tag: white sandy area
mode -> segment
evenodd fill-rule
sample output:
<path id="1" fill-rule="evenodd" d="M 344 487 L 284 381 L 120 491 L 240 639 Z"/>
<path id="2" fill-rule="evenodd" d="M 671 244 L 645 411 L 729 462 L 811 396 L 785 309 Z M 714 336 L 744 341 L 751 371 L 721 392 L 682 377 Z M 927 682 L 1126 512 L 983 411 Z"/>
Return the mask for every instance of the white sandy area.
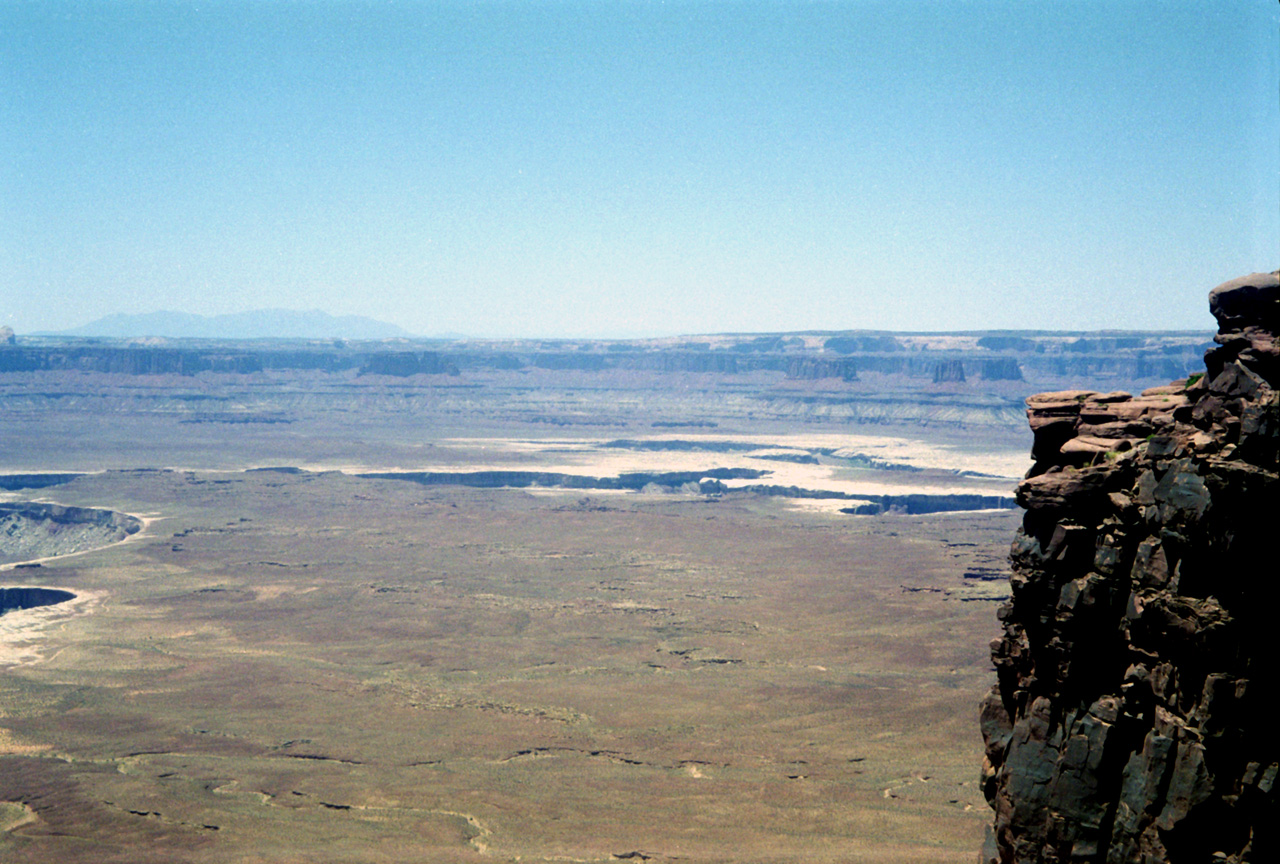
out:
<path id="1" fill-rule="evenodd" d="M 745 467 L 771 472 L 758 479 L 723 480 L 725 486 L 776 485 L 868 495 L 897 494 L 1002 494 L 1023 474 L 1029 463 L 1024 452 L 975 453 L 903 438 L 833 435 L 785 436 L 700 436 L 674 435 L 630 439 L 651 442 L 668 440 L 765 444 L 761 449 L 730 452 L 703 450 L 648 450 L 602 447 L 609 439 L 452 439 L 441 443 L 475 455 L 476 450 L 488 451 L 481 458 L 465 463 L 456 462 L 438 468 L 422 467 L 399 470 L 483 471 L 512 470 L 538 471 L 608 477 L 637 472 L 695 472 L 718 468 Z M 969 478 L 956 475 L 955 480 L 927 482 L 908 473 L 797 463 L 761 458 L 791 452 L 805 452 L 830 449 L 837 458 L 865 457 L 923 469 L 988 474 L 994 478 Z M 852 473 L 871 476 L 848 477 Z"/>
<path id="2" fill-rule="evenodd" d="M 548 497 L 553 496 L 565 496 L 577 498 L 592 497 L 599 497 L 611 495 L 622 496 L 634 496 L 640 493 L 626 489 L 590 489 L 559 487 L 518 487 L 524 492 L 531 495 Z"/>
<path id="3" fill-rule="evenodd" d="M 308 471 L 338 471 L 347 474 L 417 472 L 464 473 L 487 471 L 525 471 L 608 477 L 629 473 L 700 472 L 718 468 L 748 468 L 771 472 L 758 479 L 721 480 L 730 489 L 763 484 L 839 492 L 850 495 L 919 494 L 1008 494 L 1030 464 L 1025 451 L 1004 449 L 986 452 L 894 436 L 823 434 L 787 435 L 669 434 L 622 439 L 604 438 L 529 439 L 519 438 L 454 438 L 437 441 L 432 449 L 439 458 L 406 465 L 380 465 L 341 463 L 306 463 L 296 466 Z M 788 453 L 798 454 L 829 449 L 838 458 L 867 458 L 916 468 L 953 473 L 954 479 L 935 475 L 927 479 L 902 472 L 832 465 L 805 464 L 762 458 Z M 711 450 L 653 450 L 603 446 L 615 439 L 644 442 L 680 441 L 701 442 L 710 448 L 720 442 L 760 445 L 759 449 L 718 452 Z M 963 477 L 958 472 L 975 472 L 989 477 Z"/>
<path id="4" fill-rule="evenodd" d="M 846 499 L 816 499 L 794 498 L 779 499 L 786 508 L 797 511 L 827 513 L 845 515 L 840 513 L 842 509 L 854 507 L 860 504 L 871 502 Z"/>
<path id="5" fill-rule="evenodd" d="M 718 468 L 747 468 L 771 472 L 758 478 L 750 479 L 741 478 L 719 480 L 728 488 L 740 488 L 757 485 L 788 486 L 856 495 L 949 494 L 1000 494 L 1006 490 L 1004 485 L 981 484 L 958 476 L 954 482 L 929 483 L 914 479 L 911 475 L 894 473 L 883 481 L 868 479 L 843 479 L 839 477 L 840 469 L 832 466 L 790 463 L 753 458 L 747 453 L 724 453 L 649 451 L 642 452 L 624 451 L 583 451 L 582 459 L 562 460 L 524 464 L 481 462 L 434 467 L 386 469 L 378 473 L 412 473 L 426 471 L 445 473 L 465 473 L 485 471 L 529 471 L 612 478 L 626 473 L 705 472 Z M 868 470 L 863 473 L 884 477 L 891 473 Z M 569 490 L 595 494 L 597 490 Z M 1006 485 L 1011 491 L 1011 479 Z"/>
<path id="6" fill-rule="evenodd" d="M 763 445 L 758 454 L 831 450 L 836 457 L 862 456 L 918 468 L 976 472 L 1010 478 L 1020 478 L 1031 464 L 1025 450 L 1006 448 L 984 451 L 896 436 L 850 435 L 829 433 L 789 435 L 677 434 L 623 438 L 555 439 L 497 439 L 455 438 L 442 440 L 437 446 L 456 447 L 465 451 L 490 450 L 496 455 L 523 456 L 546 455 L 564 460 L 576 453 L 590 454 L 592 463 L 599 464 L 611 454 L 636 460 L 637 468 L 624 470 L 651 470 L 649 457 L 693 456 L 702 458 L 733 459 L 753 452 L 716 453 L 705 451 L 645 451 L 602 447 L 607 441 L 630 440 L 646 442 L 678 441 L 701 442 L 712 446 L 718 442 Z M 509 463 L 476 470 L 510 469 Z M 454 465 L 452 470 L 464 470 Z"/>
<path id="7" fill-rule="evenodd" d="M 72 599 L 58 604 L 8 612 L 0 616 L 0 667 L 24 665 L 38 661 L 43 657 L 44 632 L 71 619 L 89 613 L 105 595 L 76 588 L 73 592 L 76 596 Z M 48 587 L 37 585 L 27 585 L 6 587 Z"/>
<path id="8" fill-rule="evenodd" d="M 870 480 L 843 480 L 830 476 L 829 472 L 825 475 L 818 475 L 823 466 L 798 466 L 812 469 L 812 474 L 786 472 L 755 480 L 733 479 L 719 481 L 729 488 L 740 488 L 756 485 L 794 486 L 805 489 L 836 492 L 852 496 L 866 496 L 924 494 L 933 495 L 966 494 L 991 495 L 1007 494 L 1012 497 L 1012 487 L 1005 489 L 960 482 L 943 484 L 915 482 L 878 482 Z"/>

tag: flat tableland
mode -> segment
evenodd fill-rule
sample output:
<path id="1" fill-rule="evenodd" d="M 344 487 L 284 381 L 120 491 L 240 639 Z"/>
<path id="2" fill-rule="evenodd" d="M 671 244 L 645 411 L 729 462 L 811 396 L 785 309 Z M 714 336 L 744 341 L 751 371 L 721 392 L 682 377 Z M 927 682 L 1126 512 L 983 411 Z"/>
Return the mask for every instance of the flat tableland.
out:
<path id="1" fill-rule="evenodd" d="M 107 389 L 77 378 L 74 399 L 20 403 L 24 383 L 7 378 L 6 470 L 88 472 L 43 488 L 15 488 L 5 497 L 111 509 L 143 517 L 147 527 L 122 543 L 3 573 L 3 583 L 71 590 L 76 602 L 6 614 L 0 638 L 0 860 L 46 862 L 608 862 L 971 862 L 990 816 L 977 782 L 982 755 L 975 706 L 994 678 L 987 658 L 1016 510 L 857 517 L 838 512 L 849 490 L 1008 492 L 1010 453 L 1026 452 L 1021 434 L 987 429 L 975 444 L 962 429 L 881 427 L 739 416 L 713 423 L 616 416 L 597 428 L 577 413 L 570 427 L 515 416 L 468 416 L 455 402 L 433 415 L 369 397 L 359 412 L 335 413 L 296 397 L 245 411 L 283 411 L 284 423 L 190 422 L 190 414 L 128 409 L 123 384 L 110 413 L 86 408 Z M 441 485 L 358 473 L 540 471 L 596 478 L 660 471 L 769 470 L 797 495 L 662 482 L 635 489 Z"/>

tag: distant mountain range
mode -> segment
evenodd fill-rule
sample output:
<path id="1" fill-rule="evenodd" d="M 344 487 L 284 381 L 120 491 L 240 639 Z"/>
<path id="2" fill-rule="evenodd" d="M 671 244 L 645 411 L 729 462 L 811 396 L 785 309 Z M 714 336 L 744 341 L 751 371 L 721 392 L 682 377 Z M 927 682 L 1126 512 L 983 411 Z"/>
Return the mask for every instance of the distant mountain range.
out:
<path id="1" fill-rule="evenodd" d="M 118 338 L 143 337 L 238 339 L 267 338 L 307 338 L 380 339 L 412 336 L 397 326 L 362 316 L 333 316 L 318 310 L 303 311 L 280 309 L 268 309 L 211 316 L 169 311 L 140 314 L 113 314 L 74 329 L 63 331 L 56 335 Z"/>

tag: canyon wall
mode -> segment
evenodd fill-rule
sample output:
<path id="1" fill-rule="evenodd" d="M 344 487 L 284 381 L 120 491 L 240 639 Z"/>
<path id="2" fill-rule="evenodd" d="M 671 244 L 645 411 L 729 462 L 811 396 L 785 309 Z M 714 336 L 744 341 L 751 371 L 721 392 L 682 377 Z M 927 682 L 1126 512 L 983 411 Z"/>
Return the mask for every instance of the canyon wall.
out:
<path id="1" fill-rule="evenodd" d="M 67 506 L 33 502 L 0 502 L 0 564 L 84 551 L 117 542 L 139 531 L 143 524 L 135 517 L 110 510 Z M 63 477 L 76 475 L 53 475 Z"/>
<path id="2" fill-rule="evenodd" d="M 0 616 L 8 612 L 58 604 L 76 598 L 75 594 L 65 590 L 35 587 L 0 587 Z"/>
<path id="3" fill-rule="evenodd" d="M 1275 531 L 1280 525 L 1280 346 L 1280 277 L 1274 273 L 1243 277 L 1213 289 L 1209 306 L 1220 327 L 1201 374 L 1139 395 L 1077 391 L 1043 394 L 1027 400 L 1035 464 L 1016 492 L 1026 516 L 1012 547 L 1012 598 L 999 612 L 1004 634 L 991 645 L 998 682 L 982 705 L 984 791 L 996 814 L 981 862 L 1093 862 L 1113 864 L 1277 861 L 1279 738 L 1270 708 L 1280 653 L 1269 637 L 1280 602 Z"/>

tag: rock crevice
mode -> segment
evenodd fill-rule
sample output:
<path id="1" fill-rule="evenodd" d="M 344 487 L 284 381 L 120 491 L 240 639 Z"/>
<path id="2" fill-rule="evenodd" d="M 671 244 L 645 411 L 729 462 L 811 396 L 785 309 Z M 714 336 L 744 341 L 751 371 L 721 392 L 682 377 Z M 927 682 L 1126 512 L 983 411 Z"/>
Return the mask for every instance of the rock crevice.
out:
<path id="1" fill-rule="evenodd" d="M 1138 395 L 1069 390 L 1028 399 L 1034 466 L 1016 491 L 1026 517 L 1011 549 L 1012 598 L 999 612 L 1004 634 L 991 644 L 998 682 L 982 705 L 984 791 L 996 814 L 981 862 L 1141 863 L 1278 861 L 1276 777 L 1280 769 L 1280 737 L 1274 731 L 1271 704 L 1280 656 L 1269 638 L 1279 598 L 1274 538 L 1280 494 L 1280 274 L 1242 276 L 1213 290 L 1209 305 L 1220 326 L 1203 373 Z"/>

